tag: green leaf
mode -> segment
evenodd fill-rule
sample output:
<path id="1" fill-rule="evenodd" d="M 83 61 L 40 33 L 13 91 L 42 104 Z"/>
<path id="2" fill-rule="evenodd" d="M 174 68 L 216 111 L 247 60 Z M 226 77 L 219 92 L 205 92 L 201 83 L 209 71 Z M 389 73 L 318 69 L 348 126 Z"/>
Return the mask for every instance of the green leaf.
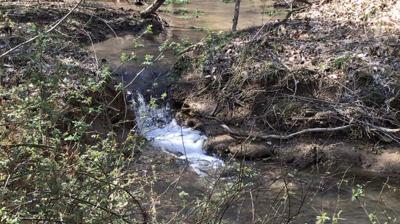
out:
<path id="1" fill-rule="evenodd" d="M 182 191 L 177 195 L 182 199 L 186 199 L 189 195 L 187 192 L 183 191 Z"/>

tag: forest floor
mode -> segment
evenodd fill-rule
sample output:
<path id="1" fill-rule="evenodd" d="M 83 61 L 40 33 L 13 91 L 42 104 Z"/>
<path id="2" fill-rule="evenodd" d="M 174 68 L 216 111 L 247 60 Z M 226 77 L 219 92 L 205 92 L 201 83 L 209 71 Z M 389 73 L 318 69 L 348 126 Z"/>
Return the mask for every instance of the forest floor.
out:
<path id="1" fill-rule="evenodd" d="M 204 131 L 209 138 L 207 149 L 224 155 L 229 154 L 238 157 L 258 158 L 271 157 L 300 168 L 324 164 L 363 167 L 372 171 L 395 174 L 400 166 L 399 146 L 400 142 L 400 20 L 399 16 L 400 2 L 391 0 L 378 1 L 368 0 L 353 1 L 351 0 L 315 2 L 312 6 L 299 5 L 288 19 L 243 31 L 235 34 L 215 34 L 208 37 L 185 53 L 175 67 L 175 72 L 180 75 L 180 80 L 174 90 L 174 101 L 177 117 L 182 123 Z"/>

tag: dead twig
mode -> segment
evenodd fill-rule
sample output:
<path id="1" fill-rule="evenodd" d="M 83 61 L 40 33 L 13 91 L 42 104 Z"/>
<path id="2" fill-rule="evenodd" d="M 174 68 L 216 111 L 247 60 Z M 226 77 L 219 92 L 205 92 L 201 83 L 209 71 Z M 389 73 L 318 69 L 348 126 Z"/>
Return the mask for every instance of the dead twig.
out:
<path id="1" fill-rule="evenodd" d="M 93 40 L 91 36 L 86 30 L 82 29 L 80 30 L 85 33 L 90 41 L 91 43 L 91 45 L 95 61 L 96 65 L 96 69 L 98 70 L 99 68 L 99 64 L 96 52 L 96 49 L 95 49 Z"/>
<path id="2" fill-rule="evenodd" d="M 370 125 L 374 128 L 371 130 L 378 130 L 388 133 L 396 133 L 400 132 L 400 128 L 394 129 L 383 127 L 372 125 Z"/>

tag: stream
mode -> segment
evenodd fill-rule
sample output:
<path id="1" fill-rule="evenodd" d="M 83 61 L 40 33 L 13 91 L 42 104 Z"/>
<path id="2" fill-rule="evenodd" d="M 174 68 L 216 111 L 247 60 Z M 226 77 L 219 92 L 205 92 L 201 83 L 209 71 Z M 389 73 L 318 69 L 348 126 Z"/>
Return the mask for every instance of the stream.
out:
<path id="1" fill-rule="evenodd" d="M 198 131 L 178 125 L 175 119 L 172 119 L 167 105 L 155 108 L 148 105 L 150 98 L 159 98 L 167 91 L 169 71 L 173 65 L 176 59 L 175 55 L 168 51 L 164 53 L 161 59 L 143 71 L 143 59 L 147 54 L 156 57 L 160 54 L 159 47 L 166 41 L 186 41 L 192 43 L 200 41 L 206 34 L 201 28 L 219 31 L 226 31 L 230 29 L 233 4 L 228 4 L 221 1 L 193 1 L 188 4 L 176 5 L 172 4 L 161 8 L 162 15 L 170 25 L 165 33 L 158 35 L 144 35 L 140 38 L 131 34 L 118 37 L 113 37 L 103 42 L 94 45 L 96 56 L 100 59 L 104 59 L 110 64 L 113 71 L 123 83 L 128 84 L 128 96 L 132 101 L 136 115 L 137 131 L 149 141 L 151 145 L 166 152 L 172 153 L 182 160 L 186 160 L 197 174 L 204 175 L 208 172 L 224 165 L 221 159 L 208 155 L 201 149 L 208 138 Z M 267 1 L 247 1 L 242 4 L 241 20 L 238 25 L 239 29 L 260 25 L 269 19 L 263 12 L 271 3 Z M 130 55 L 133 51 L 139 60 L 133 63 L 121 63 L 121 54 Z M 174 14 L 180 10 L 188 11 L 194 13 L 184 16 Z M 136 48 L 132 46 L 134 42 L 139 42 L 143 47 Z M 132 8 L 131 4 L 121 3 L 126 8 Z"/>
<path id="2" fill-rule="evenodd" d="M 372 222 L 374 214 L 381 220 L 390 220 L 386 223 L 397 223 L 396 217 L 400 217 L 400 195 L 397 190 L 398 182 L 389 178 L 381 177 L 358 170 L 343 171 L 315 170 L 298 171 L 287 168 L 278 163 L 271 163 L 267 161 L 238 161 L 234 162 L 205 153 L 202 148 L 207 137 L 199 131 L 179 125 L 173 117 L 167 102 L 160 105 L 153 105 L 150 99 L 164 97 L 168 90 L 169 71 L 177 58 L 170 52 L 166 52 L 162 58 L 145 70 L 141 72 L 144 55 L 158 55 L 160 46 L 164 41 L 185 40 L 193 43 L 202 39 L 206 35 L 200 28 L 205 28 L 217 31 L 226 31 L 230 29 L 234 4 L 220 1 L 203 0 L 193 0 L 188 4 L 166 6 L 162 8 L 162 16 L 171 25 L 166 32 L 159 35 L 145 35 L 139 39 L 132 34 L 116 37 L 111 37 L 106 41 L 95 44 L 94 48 L 97 58 L 106 60 L 122 82 L 128 84 L 127 95 L 134 108 L 138 132 L 148 140 L 152 150 L 150 154 L 165 163 L 165 157 L 171 156 L 182 162 L 186 160 L 192 171 L 184 173 L 181 182 L 181 188 L 189 194 L 189 198 L 194 200 L 200 193 L 209 190 L 209 186 L 216 182 L 208 174 L 218 171 L 224 175 L 223 181 L 233 180 L 234 169 L 232 164 L 241 163 L 251 168 L 256 176 L 251 176 L 258 187 L 244 193 L 244 196 L 234 201 L 232 206 L 224 214 L 224 223 L 253 223 L 259 219 L 272 220 L 271 223 L 282 223 L 280 215 L 300 212 L 292 223 L 314 223 L 326 212 L 329 216 L 325 223 L 333 223 L 335 213 L 339 223 L 384 223 L 386 222 Z M 260 25 L 267 21 L 276 19 L 278 15 L 270 17 L 262 13 L 273 4 L 269 1 L 253 0 L 242 1 L 239 23 L 239 29 Z M 187 18 L 169 13 L 180 8 L 201 12 L 192 18 Z M 160 167 L 160 172 L 165 172 L 166 182 L 172 182 L 180 171 L 175 166 L 166 170 Z M 134 63 L 121 63 L 120 57 L 122 53 L 130 54 L 133 50 L 139 59 Z M 177 192 L 171 192 L 164 200 L 177 200 Z M 160 219 L 169 215 L 170 211 L 166 207 L 160 213 Z M 362 200 L 352 197 L 357 189 L 361 190 Z M 132 42 L 139 41 L 144 47 L 134 48 Z M 131 4 L 121 3 L 118 7 L 133 8 Z M 288 198 L 292 198 L 291 206 L 285 207 Z M 161 182 L 159 188 L 167 188 L 168 184 Z M 282 189 L 287 189 L 286 195 Z M 159 153 L 160 150 L 166 153 Z"/>

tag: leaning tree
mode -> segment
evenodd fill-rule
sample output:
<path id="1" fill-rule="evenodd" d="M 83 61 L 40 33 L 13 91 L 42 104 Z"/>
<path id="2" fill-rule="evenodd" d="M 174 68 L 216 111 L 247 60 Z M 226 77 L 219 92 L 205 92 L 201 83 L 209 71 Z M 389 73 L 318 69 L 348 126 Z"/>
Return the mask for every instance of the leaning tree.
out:
<path id="1" fill-rule="evenodd" d="M 166 1 L 164 0 L 155 0 L 153 3 L 140 13 L 141 17 L 148 17 L 156 12 L 158 8 L 162 6 L 162 4 Z"/>

